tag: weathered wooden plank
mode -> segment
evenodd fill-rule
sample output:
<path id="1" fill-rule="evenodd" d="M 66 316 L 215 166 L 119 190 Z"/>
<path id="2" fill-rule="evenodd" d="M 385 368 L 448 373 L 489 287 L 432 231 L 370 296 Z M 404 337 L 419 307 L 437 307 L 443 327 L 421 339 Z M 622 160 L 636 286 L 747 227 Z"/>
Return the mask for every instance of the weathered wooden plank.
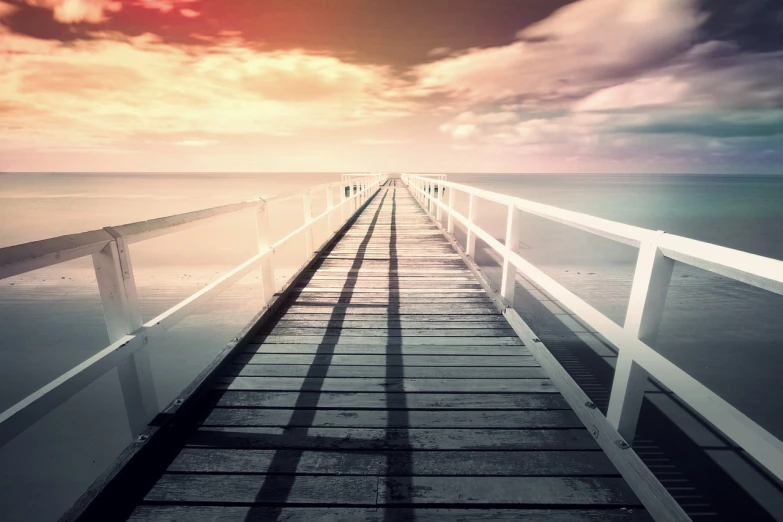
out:
<path id="1" fill-rule="evenodd" d="M 403 288 L 392 290 L 384 288 L 355 287 L 348 290 L 341 286 L 320 287 L 307 286 L 303 287 L 297 287 L 298 292 L 303 293 L 334 293 L 349 292 L 355 294 L 367 293 L 368 294 L 378 294 L 387 295 L 391 297 L 398 295 L 413 294 L 442 295 L 452 297 L 457 297 L 468 296 L 472 294 L 477 294 L 486 295 L 482 287 L 478 287 L 457 289 L 441 288 L 423 288 L 419 287 Z"/>
<path id="2" fill-rule="evenodd" d="M 284 520 L 288 522 L 339 522 L 349 520 L 359 522 L 380 522 L 391 520 L 402 522 L 437 522 L 450 521 L 473 522 L 491 521 L 548 522 L 647 522 L 652 521 L 642 509 L 591 509 L 481 509 L 396 508 L 390 507 L 369 508 L 317 507 L 286 507 L 282 508 L 230 506 L 172 505 L 143 505 L 135 509 L 128 522 L 178 522 L 184 520 L 198 522 L 246 522 L 252 520 Z"/>
<path id="3" fill-rule="evenodd" d="M 434 393 L 439 392 L 471 393 L 475 392 L 494 393 L 504 392 L 533 393 L 558 393 L 548 379 L 421 379 L 407 378 L 397 379 L 375 378 L 324 378 L 270 377 L 224 377 L 216 385 L 216 389 L 241 390 L 277 391 L 297 390 L 306 391 L 406 392 L 410 393 L 419 392 Z"/>
<path id="4" fill-rule="evenodd" d="M 284 503 L 301 504 L 374 505 L 377 497 L 378 482 L 377 477 L 367 476 L 331 476 L 327 477 L 299 476 L 294 480 L 266 481 L 264 475 L 206 475 L 164 474 L 145 497 L 145 501 L 164 502 L 206 502 L 276 504 Z"/>
<path id="5" fill-rule="evenodd" d="M 474 337 L 470 338 L 439 336 L 393 338 L 389 337 L 373 337 L 365 336 L 357 337 L 337 335 L 333 336 L 319 335 L 259 335 L 254 339 L 254 343 L 263 343 L 274 344 L 278 343 L 289 344 L 297 344 L 344 345 L 348 344 L 361 345 L 383 344 L 389 346 L 416 345 L 451 346 L 521 346 L 522 342 L 516 337 Z"/>
<path id="6" fill-rule="evenodd" d="M 351 366 L 329 365 L 318 365 L 312 366 L 304 364 L 294 365 L 273 364 L 269 365 L 260 364 L 242 365 L 237 364 L 230 367 L 223 374 L 228 376 L 281 377 L 306 377 L 351 378 L 383 378 L 389 372 L 404 374 L 406 378 L 470 379 L 494 379 L 498 378 L 509 379 L 547 378 L 545 372 L 538 367 L 460 367 L 416 366 L 378 366 L 356 365 Z"/>
<path id="7" fill-rule="evenodd" d="M 414 329 L 431 328 L 437 330 L 447 330 L 481 328 L 511 328 L 503 317 L 492 317 L 482 320 L 473 320 L 468 316 L 455 321 L 444 321 L 428 320 L 422 321 L 396 317 L 380 319 L 376 316 L 358 317 L 342 317 L 338 319 L 331 319 L 327 318 L 317 319 L 291 318 L 284 316 L 276 322 L 274 326 L 289 328 L 352 328 L 373 329 L 394 327 L 399 328 Z"/>
<path id="8" fill-rule="evenodd" d="M 296 408 L 300 403 L 316 409 L 382 409 L 390 407 L 386 394 L 361 392 L 301 392 L 295 391 L 273 392 L 245 391 L 222 391 L 216 401 L 217 407 L 264 408 Z M 559 394 L 537 393 L 486 394 L 411 393 L 399 398 L 393 409 L 398 409 L 403 403 L 406 409 L 435 410 L 512 410 L 543 409 L 548 410 L 569 409 L 566 402 Z"/>
<path id="9" fill-rule="evenodd" d="M 278 324 L 301 322 L 308 322 L 325 324 L 330 321 L 354 325 L 368 323 L 387 324 L 390 320 L 398 324 L 421 324 L 428 328 L 429 323 L 452 324 L 468 323 L 495 324 L 504 325 L 508 324 L 502 315 L 480 315 L 473 317 L 469 315 L 403 314 L 391 313 L 380 317 L 376 314 L 355 314 L 342 316 L 334 318 L 320 316 L 306 317 L 299 315 L 283 315 L 278 320 Z"/>
<path id="10" fill-rule="evenodd" d="M 405 355 L 401 361 L 397 361 L 385 354 L 379 355 L 325 355 L 303 354 L 241 354 L 234 361 L 235 367 L 227 369 L 233 372 L 237 367 L 246 365 L 263 365 L 267 367 L 282 365 L 302 365 L 308 367 L 312 365 L 351 366 L 379 366 L 384 368 L 388 367 L 403 366 L 407 369 L 418 367 L 453 368 L 460 371 L 464 367 L 478 368 L 483 367 L 496 367 L 488 371 L 493 371 L 499 367 L 514 369 L 521 367 L 535 367 L 539 365 L 532 356 L 493 356 L 481 355 L 465 356 L 443 355 Z"/>
<path id="11" fill-rule="evenodd" d="M 351 451 L 305 451 L 300 456 L 289 450 L 239 450 L 185 448 L 174 460 L 167 471 L 185 473 L 243 473 L 254 474 L 291 473 L 289 462 L 296 462 L 295 472 L 307 474 L 362 475 L 385 475 L 388 469 L 394 469 L 395 473 L 416 476 L 460 475 L 466 476 L 617 475 L 616 470 L 601 451 L 428 451 L 424 452 L 394 451 L 363 452 Z"/>
<path id="12" fill-rule="evenodd" d="M 467 477 L 387 477 L 381 480 L 381 488 L 378 494 L 378 502 L 382 504 L 459 504 L 548 505 L 585 505 L 636 506 L 640 505 L 634 494 L 621 478 L 607 477 L 596 478 L 580 477 L 483 477 L 480 481 Z"/>
<path id="13" fill-rule="evenodd" d="M 216 408 L 212 410 L 204 422 L 202 426 L 265 426 L 298 427 L 405 428 L 579 428 L 583 427 L 573 412 L 564 410 L 542 411 L 523 410 L 519 411 L 424 411 L 418 410 L 405 412 L 382 410 L 320 410 L 311 415 L 301 415 L 301 410 Z"/>
<path id="14" fill-rule="evenodd" d="M 295 481 L 282 479 L 272 480 L 263 475 L 207 475 L 165 474 L 145 497 L 146 501 L 275 504 L 283 502 L 293 504 L 376 505 L 376 500 L 381 504 L 464 504 L 575 505 L 638 506 L 639 502 L 622 479 L 611 477 L 483 477 L 481 481 L 468 477 L 389 477 L 379 480 L 372 476 L 320 476 L 298 475 Z"/>
<path id="15" fill-rule="evenodd" d="M 313 314 L 380 315 L 386 315 L 392 313 L 396 313 L 400 315 L 431 315 L 441 313 L 448 316 L 459 315 L 501 315 L 497 309 L 487 306 L 475 305 L 451 305 L 446 309 L 439 310 L 425 304 L 400 304 L 392 307 L 386 304 L 352 303 L 343 305 L 308 305 L 294 304 L 284 311 L 286 315 L 295 314 Z"/>
<path id="16" fill-rule="evenodd" d="M 211 428 L 203 427 L 195 431 L 187 443 L 189 447 L 265 449 L 354 449 L 367 450 L 390 449 L 431 450 L 593 450 L 599 448 L 586 429 L 385 429 L 347 428 L 307 428 L 249 427 Z"/>
<path id="17" fill-rule="evenodd" d="M 513 329 L 487 325 L 477 328 L 445 329 L 427 328 L 353 328 L 344 326 L 324 328 L 314 327 L 290 327 L 283 325 L 281 326 L 270 326 L 262 333 L 268 336 L 297 337 L 308 337 L 312 336 L 329 337 L 333 336 L 345 341 L 347 337 L 376 338 L 386 339 L 391 337 L 404 339 L 411 338 L 450 338 L 455 337 L 464 340 L 473 340 L 477 338 L 513 338 L 515 334 Z"/>
<path id="18" fill-rule="evenodd" d="M 349 292 L 326 292 L 324 293 L 316 293 L 294 294 L 288 302 L 292 305 L 301 306 L 305 305 L 332 306 L 341 304 L 386 306 L 391 309 L 398 306 L 409 305 L 429 306 L 433 310 L 439 310 L 448 311 L 452 306 L 469 305 L 477 305 L 489 307 L 494 306 L 491 300 L 486 295 L 478 294 L 458 297 L 446 296 L 432 296 L 428 297 L 422 294 L 394 296 L 392 301 L 388 296 L 364 293 L 358 294 L 353 294 Z"/>
<path id="19" fill-rule="evenodd" d="M 517 345 L 505 346 L 462 346 L 458 345 L 444 346 L 406 344 L 401 346 L 395 347 L 395 351 L 406 358 L 411 355 L 444 355 L 467 356 L 495 356 L 530 355 L 526 347 Z M 302 354 L 313 354 L 317 352 L 323 353 L 325 349 L 324 345 L 314 344 L 269 343 L 261 345 L 257 344 L 248 344 L 243 347 L 245 353 L 258 353 L 275 354 L 279 353 Z M 365 345 L 337 344 L 328 346 L 327 351 L 334 354 L 353 355 L 363 354 L 370 355 L 388 355 L 389 347 L 385 344 Z"/>

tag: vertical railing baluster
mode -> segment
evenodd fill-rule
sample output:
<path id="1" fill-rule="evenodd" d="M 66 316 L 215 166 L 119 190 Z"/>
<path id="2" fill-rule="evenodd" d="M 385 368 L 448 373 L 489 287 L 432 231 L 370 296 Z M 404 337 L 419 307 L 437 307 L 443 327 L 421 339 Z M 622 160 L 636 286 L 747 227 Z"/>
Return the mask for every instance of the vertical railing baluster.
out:
<path id="1" fill-rule="evenodd" d="M 138 302 L 138 298 L 129 250 L 126 240 L 110 227 L 105 230 L 115 237 L 102 251 L 92 256 L 93 262 L 110 343 L 114 343 L 123 337 L 139 329 L 143 324 Z M 131 433 L 134 437 L 143 431 L 149 422 L 159 411 L 156 390 L 149 357 L 144 346 L 117 365 L 117 370 Z"/>
<path id="2" fill-rule="evenodd" d="M 312 199 L 310 190 L 306 189 L 303 194 L 303 205 L 304 221 L 306 225 L 310 225 L 312 222 Z M 312 254 L 314 249 L 313 242 L 313 235 L 312 226 L 308 226 L 305 231 L 305 250 L 306 254 L 305 258 L 308 258 Z"/>
<path id="3" fill-rule="evenodd" d="M 442 183 L 442 179 L 439 179 L 437 187 L 438 195 L 437 194 L 438 203 L 442 203 L 444 187 Z M 436 218 L 438 222 L 442 222 L 442 209 L 441 204 L 437 205 Z"/>
<path id="4" fill-rule="evenodd" d="M 452 187 L 449 188 L 448 206 L 449 210 L 447 218 L 447 231 L 450 235 L 454 233 L 454 221 L 453 214 L 455 202 L 455 189 Z"/>
<path id="5" fill-rule="evenodd" d="M 259 253 L 263 253 L 271 248 L 269 210 L 268 203 L 264 202 L 262 206 L 258 208 L 256 213 L 257 237 Z M 260 264 L 262 284 L 262 299 L 264 304 L 268 303 L 272 298 L 276 290 L 276 286 L 274 272 L 274 252 L 270 252 L 270 254 L 264 258 Z"/>
<path id="6" fill-rule="evenodd" d="M 472 192 L 469 197 L 469 203 L 468 220 L 469 224 L 467 232 L 466 249 L 466 254 L 475 257 L 476 234 L 473 230 L 477 216 L 477 203 L 476 198 Z"/>
<path id="7" fill-rule="evenodd" d="M 328 213 L 327 220 L 327 224 L 330 235 L 334 233 L 337 228 L 334 217 L 334 185 L 328 185 L 326 191 L 326 204 Z"/>
<path id="8" fill-rule="evenodd" d="M 505 240 L 505 246 L 512 252 L 516 252 L 519 241 L 521 212 L 513 203 L 508 206 L 508 211 Z M 508 255 L 503 255 L 503 263 L 501 289 L 501 295 L 507 301 L 509 305 L 513 307 L 516 273 L 516 266 L 510 262 Z"/>
<path id="9" fill-rule="evenodd" d="M 657 240 L 664 234 L 660 230 L 655 237 L 641 243 L 638 256 L 624 327 L 628 332 L 648 345 L 652 345 L 658 333 L 674 265 L 674 261 L 664 256 L 657 247 Z M 634 354 L 626 348 L 619 351 L 615 371 L 607 416 L 609 421 L 630 445 L 633 441 L 649 375 L 634 359 Z"/>

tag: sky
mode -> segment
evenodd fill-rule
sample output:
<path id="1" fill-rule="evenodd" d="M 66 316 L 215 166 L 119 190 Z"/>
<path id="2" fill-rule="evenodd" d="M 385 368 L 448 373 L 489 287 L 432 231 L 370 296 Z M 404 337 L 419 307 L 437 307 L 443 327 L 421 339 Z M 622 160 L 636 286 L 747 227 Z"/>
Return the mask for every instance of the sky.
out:
<path id="1" fill-rule="evenodd" d="M 288 172 L 356 171 L 538 173 L 783 173 L 783 5 L 771 0 L 0 0 L 0 171 Z"/>

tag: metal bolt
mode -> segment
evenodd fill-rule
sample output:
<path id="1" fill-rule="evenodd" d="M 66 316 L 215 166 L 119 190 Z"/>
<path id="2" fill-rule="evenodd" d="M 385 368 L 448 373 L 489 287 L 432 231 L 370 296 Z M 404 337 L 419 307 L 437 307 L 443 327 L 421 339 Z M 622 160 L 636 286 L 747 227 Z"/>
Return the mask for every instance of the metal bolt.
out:
<path id="1" fill-rule="evenodd" d="M 615 444 L 622 449 L 627 449 L 631 446 L 624 440 L 620 439 L 615 441 Z"/>
<path id="2" fill-rule="evenodd" d="M 147 435 L 141 434 L 143 435 L 138 435 L 140 436 L 136 439 L 141 442 L 146 440 L 150 437 Z"/>
<path id="3" fill-rule="evenodd" d="M 532 339 L 533 342 L 538 342 L 536 343 L 543 342 L 539 340 L 541 339 L 535 338 Z"/>
<path id="4" fill-rule="evenodd" d="M 587 401 L 586 403 L 585 401 L 585 406 L 591 409 L 596 409 L 596 405 L 591 401 Z"/>
<path id="5" fill-rule="evenodd" d="M 599 432 L 600 431 L 596 428 L 594 426 L 591 430 L 591 434 L 592 434 L 594 438 L 598 438 Z"/>

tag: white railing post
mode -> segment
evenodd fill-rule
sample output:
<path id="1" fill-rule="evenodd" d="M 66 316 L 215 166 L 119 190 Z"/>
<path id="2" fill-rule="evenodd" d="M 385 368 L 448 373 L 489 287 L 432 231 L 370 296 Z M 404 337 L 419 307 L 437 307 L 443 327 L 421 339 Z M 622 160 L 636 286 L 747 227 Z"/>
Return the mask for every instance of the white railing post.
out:
<path id="1" fill-rule="evenodd" d="M 357 193 L 357 187 L 355 183 L 355 181 L 351 180 L 350 185 L 350 190 L 352 201 L 351 205 L 352 211 L 352 213 L 355 213 L 358 208 Z"/>
<path id="2" fill-rule="evenodd" d="M 437 186 L 438 194 L 437 198 L 439 203 L 442 203 L 444 186 L 442 184 L 440 179 Z M 442 222 L 442 207 L 439 205 L 437 205 L 436 216 L 437 221 Z"/>
<path id="3" fill-rule="evenodd" d="M 124 336 L 136 331 L 143 325 L 138 303 L 138 298 L 128 246 L 126 240 L 109 227 L 105 230 L 116 237 L 101 251 L 92 255 L 93 262 L 110 343 L 114 343 Z M 130 429 L 134 437 L 143 431 L 149 422 L 158 412 L 158 401 L 149 356 L 143 348 L 118 363 L 117 369 Z"/>
<path id="4" fill-rule="evenodd" d="M 330 234 L 334 232 L 337 228 L 335 223 L 334 214 L 334 185 L 328 185 L 326 192 L 326 202 L 328 214 L 327 218 L 328 228 Z"/>
<path id="5" fill-rule="evenodd" d="M 449 187 L 449 191 L 448 204 L 449 212 L 447 218 L 447 231 L 450 235 L 454 233 L 454 221 L 453 215 L 455 200 L 455 190 L 453 187 Z"/>
<path id="6" fill-rule="evenodd" d="M 515 253 L 519 242 L 521 212 L 514 204 L 508 205 L 508 214 L 506 228 L 505 247 Z M 501 295 L 513 308 L 516 272 L 516 266 L 511 263 L 507 255 L 503 255 L 503 264 L 501 288 Z"/>
<path id="7" fill-rule="evenodd" d="M 273 260 L 274 252 L 270 252 L 268 256 L 262 260 L 260 265 L 262 288 L 262 299 L 264 304 L 268 303 L 272 298 L 276 290 L 274 271 L 274 262 Z M 266 202 L 256 211 L 257 237 L 259 253 L 263 253 L 271 248 L 271 244 L 269 218 L 269 208 Z"/>
<path id="8" fill-rule="evenodd" d="M 476 196 L 472 193 L 470 193 L 469 200 L 469 207 L 468 218 L 469 224 L 467 232 L 466 249 L 466 255 L 474 257 L 475 255 L 476 235 L 472 229 L 475 224 L 477 213 L 477 205 Z"/>
<path id="9" fill-rule="evenodd" d="M 655 237 L 641 242 L 624 326 L 625 331 L 651 346 L 657 335 L 674 266 L 674 261 L 663 256 L 657 246 L 657 240 L 664 234 L 660 230 Z M 607 414 L 607 418 L 629 444 L 633 441 L 640 411 L 649 375 L 634 359 L 634 354 L 627 348 L 619 351 Z"/>
<path id="10" fill-rule="evenodd" d="M 305 225 L 310 225 L 312 222 L 312 201 L 310 189 L 306 189 L 303 193 L 303 209 Z M 308 258 L 312 254 L 314 249 L 313 242 L 313 235 L 312 226 L 308 226 L 305 230 L 305 250 L 306 254 L 305 258 Z"/>

